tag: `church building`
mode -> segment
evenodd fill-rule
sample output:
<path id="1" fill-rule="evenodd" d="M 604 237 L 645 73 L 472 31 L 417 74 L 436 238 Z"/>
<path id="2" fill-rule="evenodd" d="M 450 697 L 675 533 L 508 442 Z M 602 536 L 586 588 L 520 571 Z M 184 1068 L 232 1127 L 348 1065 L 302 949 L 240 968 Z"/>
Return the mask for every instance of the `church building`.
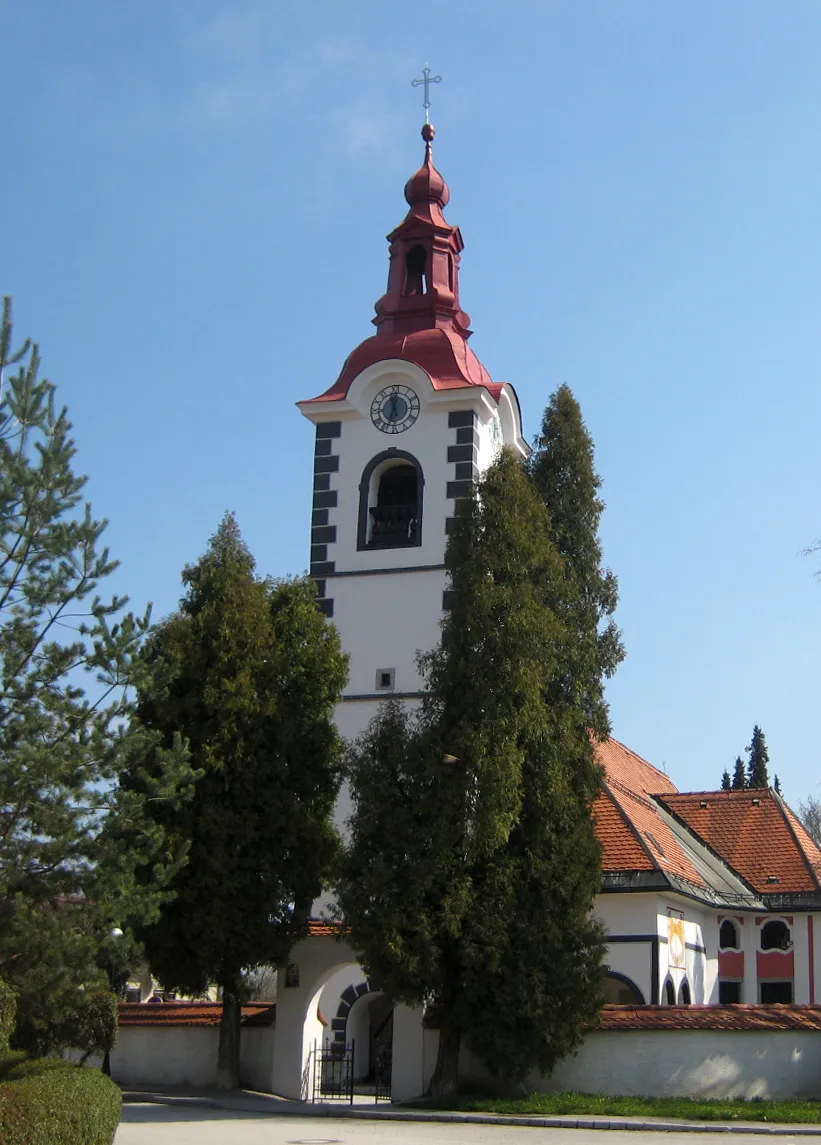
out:
<path id="1" fill-rule="evenodd" d="M 338 731 L 349 740 L 363 731 L 387 695 L 414 704 L 422 695 L 415 655 L 436 645 L 448 592 L 443 556 L 458 499 L 472 496 L 475 480 L 503 445 L 528 456 L 519 403 L 511 384 L 494 381 L 469 344 L 471 323 L 459 300 L 462 235 L 443 215 L 451 193 L 433 161 L 434 129 L 424 126 L 424 162 L 404 187 L 408 212 L 390 236 L 387 290 L 376 305 L 375 332 L 351 351 L 335 383 L 298 407 L 315 428 L 310 571 L 318 586 L 320 607 L 337 626 L 350 661 L 350 682 L 337 708 Z M 815 942 L 815 917 L 821 914 L 821 853 L 778 794 L 768 789 L 681 794 L 668 776 L 613 739 L 596 748 L 606 779 L 595 809 L 596 828 L 603 848 L 603 885 L 595 907 L 608 932 L 606 999 L 614 1005 L 702 1006 L 815 1002 L 815 982 L 821 968 Z M 328 899 L 316 902 L 310 937 L 295 948 L 289 968 L 280 972 L 271 1090 L 291 1097 L 305 1096 L 311 1047 L 326 1038 L 343 1049 L 357 1032 L 356 1077 L 372 1077 L 378 1055 L 393 1050 L 393 1094 L 408 1097 L 424 1091 L 434 1059 L 421 1012 L 392 1004 L 369 984 L 342 932 L 327 916 Z M 341 828 L 351 809 L 344 791 L 336 811 Z"/>

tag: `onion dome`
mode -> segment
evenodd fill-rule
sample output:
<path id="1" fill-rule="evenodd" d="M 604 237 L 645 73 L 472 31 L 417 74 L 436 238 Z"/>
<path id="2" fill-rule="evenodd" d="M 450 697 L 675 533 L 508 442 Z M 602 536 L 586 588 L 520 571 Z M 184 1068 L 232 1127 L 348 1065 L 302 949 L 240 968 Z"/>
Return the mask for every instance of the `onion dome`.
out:
<path id="1" fill-rule="evenodd" d="M 446 206 L 450 198 L 450 192 L 446 182 L 433 164 L 432 155 L 432 142 L 436 132 L 432 125 L 426 124 L 422 129 L 422 136 L 426 144 L 425 158 L 422 166 L 406 183 L 404 193 L 406 201 L 412 206 L 424 203 L 436 203 L 441 209 Z"/>
<path id="2" fill-rule="evenodd" d="M 353 380 L 365 369 L 381 360 L 399 359 L 414 363 L 427 373 L 436 391 L 482 385 L 497 402 L 503 386 L 495 382 L 468 344 L 470 320 L 459 301 L 459 270 L 463 241 L 458 227 L 448 223 L 442 210 L 451 198 L 448 186 L 432 161 L 433 125 L 425 124 L 421 133 L 425 143 L 424 163 L 405 185 L 405 197 L 410 207 L 405 218 L 388 236 L 390 255 L 387 290 L 375 305 L 376 334 L 362 342 L 348 358 L 336 383 L 314 401 L 333 401 L 344 399 Z"/>

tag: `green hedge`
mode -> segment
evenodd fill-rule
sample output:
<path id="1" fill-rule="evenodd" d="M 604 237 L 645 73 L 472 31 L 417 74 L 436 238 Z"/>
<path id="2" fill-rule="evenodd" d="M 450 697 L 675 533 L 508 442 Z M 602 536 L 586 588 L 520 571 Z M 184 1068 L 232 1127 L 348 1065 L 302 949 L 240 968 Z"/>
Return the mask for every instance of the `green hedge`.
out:
<path id="1" fill-rule="evenodd" d="M 122 1100 L 120 1090 L 110 1079 L 95 1069 L 80 1067 L 54 1058 L 21 1063 L 10 1070 L 5 1081 L 0 1084 L 0 1142 L 4 1145 L 111 1145 L 120 1117 Z"/>

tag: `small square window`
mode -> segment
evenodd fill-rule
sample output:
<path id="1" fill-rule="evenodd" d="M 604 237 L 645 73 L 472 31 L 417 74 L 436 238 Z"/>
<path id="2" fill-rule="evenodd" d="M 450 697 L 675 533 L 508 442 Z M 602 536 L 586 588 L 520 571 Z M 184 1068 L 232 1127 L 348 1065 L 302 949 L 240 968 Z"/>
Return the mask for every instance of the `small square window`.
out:
<path id="1" fill-rule="evenodd" d="M 299 969 L 298 964 L 290 963 L 286 965 L 285 978 L 285 988 L 294 988 L 299 987 L 300 983 Z"/>
<path id="2" fill-rule="evenodd" d="M 375 682 L 376 690 L 381 691 L 385 691 L 392 690 L 395 685 L 395 669 L 381 669 L 376 672 L 376 678 Z"/>

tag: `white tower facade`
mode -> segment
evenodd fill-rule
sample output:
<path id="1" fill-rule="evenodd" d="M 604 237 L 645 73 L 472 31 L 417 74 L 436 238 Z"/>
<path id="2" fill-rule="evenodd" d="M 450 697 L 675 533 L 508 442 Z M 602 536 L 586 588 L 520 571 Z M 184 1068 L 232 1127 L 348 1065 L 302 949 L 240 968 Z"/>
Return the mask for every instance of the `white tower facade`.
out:
<path id="1" fill-rule="evenodd" d="M 376 714 L 381 701 L 390 696 L 417 703 L 424 687 L 416 665 L 417 654 L 437 645 L 447 593 L 444 551 L 457 499 L 472 496 L 476 479 L 503 444 L 526 455 L 517 396 L 510 385 L 495 383 L 469 347 L 469 319 L 459 306 L 459 257 L 463 246 L 459 229 L 448 225 L 443 213 L 450 191 L 431 161 L 432 128 L 425 127 L 425 163 L 404 188 L 410 209 L 404 221 L 390 236 L 389 289 L 376 306 L 377 333 L 354 349 L 335 384 L 321 396 L 298 404 L 301 411 L 316 426 L 310 572 L 318 584 L 321 608 L 336 624 L 350 662 L 349 684 L 337 710 L 337 725 L 344 738 L 355 738 Z M 344 793 L 336 811 L 341 827 L 350 809 Z"/>

